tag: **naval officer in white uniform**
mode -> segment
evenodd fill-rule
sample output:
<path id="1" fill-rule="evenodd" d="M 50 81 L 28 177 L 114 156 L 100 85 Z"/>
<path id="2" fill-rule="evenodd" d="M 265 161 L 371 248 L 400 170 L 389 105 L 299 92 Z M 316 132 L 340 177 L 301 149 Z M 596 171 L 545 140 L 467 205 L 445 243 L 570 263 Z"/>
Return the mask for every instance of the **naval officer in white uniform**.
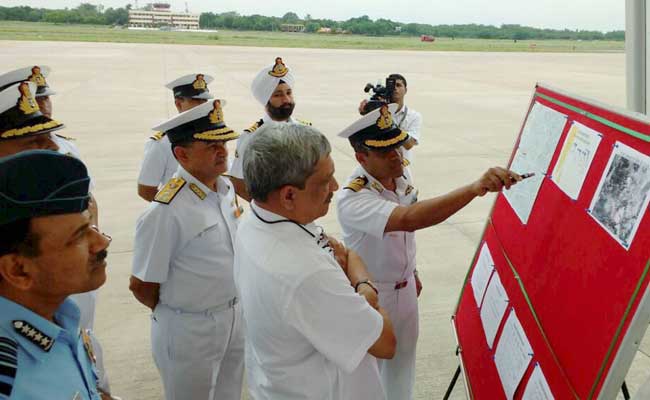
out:
<path id="1" fill-rule="evenodd" d="M 144 154 L 138 178 L 138 195 L 148 201 L 152 201 L 159 188 L 168 182 L 178 168 L 178 163 L 171 150 L 171 144 L 168 137 L 162 132 L 155 132 L 145 144 Z M 213 97 L 207 85 L 213 81 L 213 76 L 201 73 L 194 73 L 182 76 L 164 86 L 172 91 L 174 98 L 174 104 L 179 113 L 186 111 L 204 103 Z M 225 101 L 221 100 L 221 107 L 225 106 Z"/>
<path id="2" fill-rule="evenodd" d="M 415 230 L 429 227 L 445 220 L 477 197 L 509 187 L 521 179 L 516 173 L 497 167 L 489 169 L 479 180 L 436 198 L 418 201 L 417 192 L 405 167 L 401 146 L 409 141 L 410 135 L 396 125 L 392 114 L 397 108 L 396 103 L 373 110 L 341 132 L 339 136 L 349 138 L 359 165 L 350 177 L 345 188 L 337 194 L 337 208 L 345 245 L 359 254 L 374 278 L 379 294 L 379 302 L 394 323 L 397 340 L 396 356 L 390 360 L 380 360 L 379 364 L 382 380 L 388 400 L 412 400 L 415 377 L 416 346 L 418 335 L 418 321 L 416 255 Z"/>
<path id="3" fill-rule="evenodd" d="M 138 300 L 153 310 L 151 335 L 153 357 L 161 375 L 167 400 L 239 400 L 241 395 L 244 360 L 244 341 L 242 319 L 233 279 L 233 244 L 241 211 L 232 184 L 220 174 L 226 171 L 228 155 L 226 143 L 239 135 L 225 125 L 219 100 L 214 100 L 183 113 L 155 128 L 165 133 L 173 146 L 173 152 L 180 165 L 176 174 L 158 193 L 149 207 L 137 222 L 132 275 L 130 288 Z"/>

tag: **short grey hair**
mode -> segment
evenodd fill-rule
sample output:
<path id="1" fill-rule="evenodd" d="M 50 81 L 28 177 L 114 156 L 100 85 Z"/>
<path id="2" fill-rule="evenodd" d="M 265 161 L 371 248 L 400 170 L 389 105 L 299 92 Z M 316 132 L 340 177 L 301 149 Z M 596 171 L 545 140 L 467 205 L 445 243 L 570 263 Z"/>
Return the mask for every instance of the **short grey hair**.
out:
<path id="1" fill-rule="evenodd" d="M 331 147 L 327 138 L 319 131 L 313 127 L 291 123 L 273 123 L 262 127 L 248 138 L 246 138 L 249 142 L 243 155 L 243 168 L 246 187 L 250 196 L 255 200 L 266 201 L 270 193 L 284 186 L 289 185 L 304 189 L 307 179 L 315 172 L 315 168 L 320 159 L 327 156 L 331 153 Z"/>

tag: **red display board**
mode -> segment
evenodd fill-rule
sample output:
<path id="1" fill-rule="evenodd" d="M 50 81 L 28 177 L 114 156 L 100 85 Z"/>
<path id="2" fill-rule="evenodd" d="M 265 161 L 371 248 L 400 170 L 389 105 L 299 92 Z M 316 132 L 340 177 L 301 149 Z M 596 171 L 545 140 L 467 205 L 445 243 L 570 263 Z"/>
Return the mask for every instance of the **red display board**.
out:
<path id="1" fill-rule="evenodd" d="M 567 120 L 527 222 L 523 223 L 502 193 L 498 195 L 481 241 L 465 281 L 453 319 L 467 390 L 473 399 L 501 399 L 506 397 L 494 360 L 495 352 L 509 312 L 514 309 L 533 350 L 532 359 L 514 394 L 514 399 L 521 399 L 535 364 L 540 366 L 555 399 L 589 399 L 601 397 L 604 383 L 615 368 L 624 369 L 618 382 L 607 382 L 619 387 L 632 359 L 616 358 L 623 350 L 624 339 L 633 330 L 642 335 L 649 319 L 638 315 L 643 311 L 650 278 L 650 216 L 645 212 L 629 248 L 616 241 L 592 216 L 589 209 L 617 142 L 624 144 L 646 155 L 650 154 L 650 123 L 643 116 L 615 110 L 592 101 L 581 99 L 542 85 L 537 85 L 529 111 L 538 103 L 566 115 Z M 602 138 L 576 201 L 568 196 L 550 177 L 573 121 L 599 132 Z M 480 309 L 473 295 L 471 278 L 482 243 L 488 243 L 495 267 L 509 298 L 508 310 L 501 321 L 493 347 L 489 348 L 480 316 Z"/>

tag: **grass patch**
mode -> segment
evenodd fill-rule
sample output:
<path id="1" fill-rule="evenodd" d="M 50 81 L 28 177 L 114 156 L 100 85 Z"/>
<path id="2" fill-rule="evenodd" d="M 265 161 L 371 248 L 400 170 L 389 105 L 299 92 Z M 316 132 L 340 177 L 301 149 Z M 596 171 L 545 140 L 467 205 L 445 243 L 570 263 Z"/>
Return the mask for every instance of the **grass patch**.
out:
<path id="1" fill-rule="evenodd" d="M 376 37 L 356 35 L 339 35 L 273 32 L 248 32 L 221 30 L 217 33 L 208 32 L 140 31 L 100 26 L 3 21 L 0 25 L 0 40 L 113 42 L 126 43 L 152 43 L 271 47 L 347 49 L 405 50 L 426 51 L 469 51 L 492 52 L 572 52 L 579 53 L 624 52 L 625 48 L 624 42 L 610 41 L 528 40 L 522 41 L 479 39 L 463 39 L 437 38 L 435 42 L 421 42 L 418 37 Z"/>

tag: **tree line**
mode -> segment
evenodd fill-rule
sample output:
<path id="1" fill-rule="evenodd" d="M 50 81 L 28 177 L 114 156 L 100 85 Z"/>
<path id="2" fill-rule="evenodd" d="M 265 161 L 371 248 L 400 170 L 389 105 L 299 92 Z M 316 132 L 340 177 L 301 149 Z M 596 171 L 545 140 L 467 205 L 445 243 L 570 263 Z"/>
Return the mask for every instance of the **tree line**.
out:
<path id="1" fill-rule="evenodd" d="M 257 31 L 280 31 L 283 24 L 303 24 L 306 32 L 317 32 L 323 28 L 327 28 L 332 32 L 379 36 L 411 36 L 430 35 L 436 37 L 524 40 L 560 39 L 565 40 L 608 40 L 623 41 L 626 33 L 622 30 L 607 32 L 584 30 L 571 30 L 543 29 L 511 24 L 497 26 L 477 24 L 449 25 L 435 25 L 415 23 L 403 23 L 381 18 L 373 20 L 366 15 L 344 21 L 336 21 L 328 19 L 314 19 L 308 14 L 303 19 L 293 12 L 288 12 L 281 17 L 273 17 L 258 15 L 241 15 L 236 12 L 217 13 L 208 12 L 200 14 L 200 28 L 205 29 L 225 29 Z M 0 7 L 0 20 L 103 25 L 128 25 L 128 12 L 131 8 L 131 4 L 121 8 L 106 8 L 82 2 L 80 6 L 71 9 L 55 10 L 24 6 L 16 7 Z"/>
<path id="2" fill-rule="evenodd" d="M 33 8 L 28 6 L 8 7 L 0 7 L 0 20 L 59 23 L 78 24 L 107 25 L 128 25 L 128 12 L 131 8 L 130 4 L 122 8 L 109 8 L 105 9 L 101 6 L 85 3 L 83 3 L 77 7 L 72 9 L 55 9 Z"/>

